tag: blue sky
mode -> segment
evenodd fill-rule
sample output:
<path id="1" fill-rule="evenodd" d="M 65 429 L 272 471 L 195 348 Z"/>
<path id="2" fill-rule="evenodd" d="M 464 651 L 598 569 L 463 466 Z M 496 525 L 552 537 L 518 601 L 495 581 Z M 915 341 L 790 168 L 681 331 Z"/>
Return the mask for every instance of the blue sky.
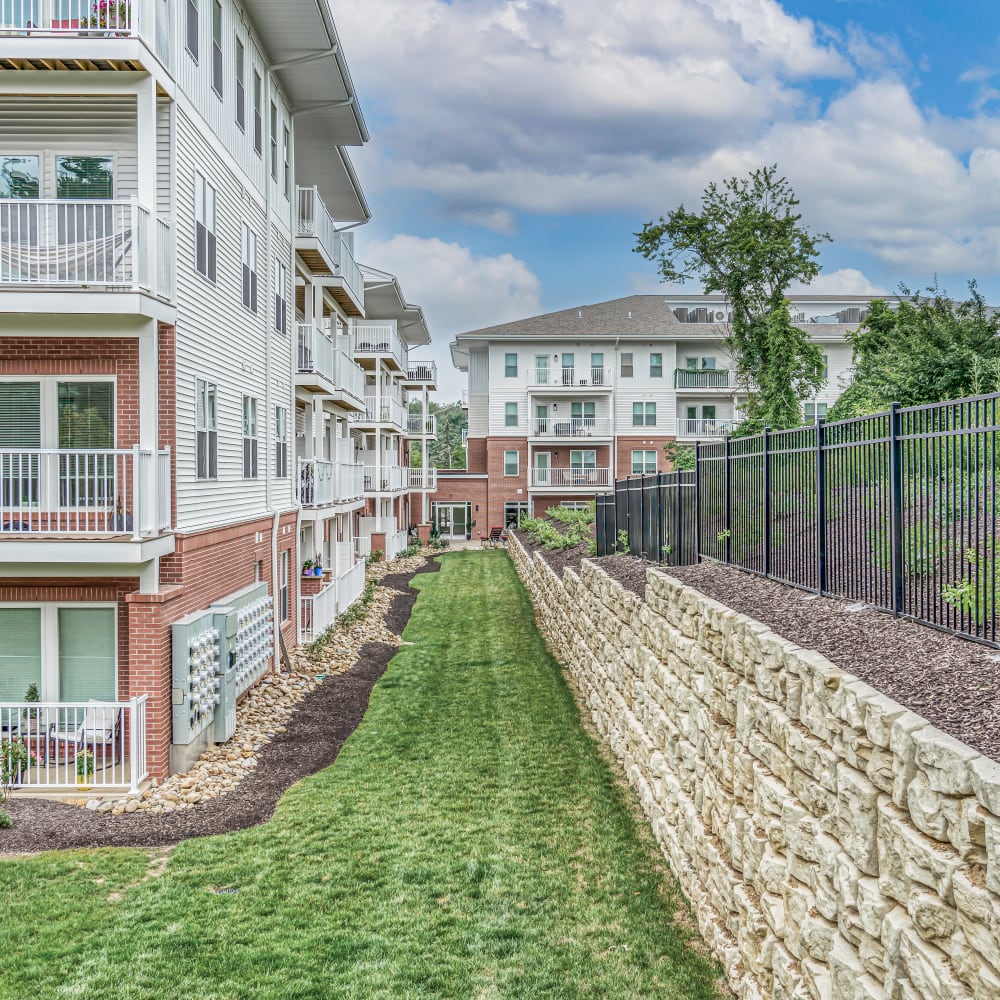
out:
<path id="1" fill-rule="evenodd" d="M 975 277 L 990 303 L 1000 304 L 1000 8 L 981 2 L 702 0 L 421 0 L 333 1 L 335 19 L 372 136 L 369 146 L 351 151 L 375 218 L 356 236 L 362 261 L 397 273 L 409 298 L 425 307 L 442 376 L 442 399 L 456 398 L 463 379 L 450 366 L 447 343 L 463 330 L 628 294 L 663 290 L 650 264 L 632 252 L 635 230 L 681 203 L 693 207 L 706 184 L 776 162 L 800 196 L 805 224 L 834 236 L 824 249 L 817 291 L 855 293 L 925 287 L 934 277 L 955 296 Z"/>

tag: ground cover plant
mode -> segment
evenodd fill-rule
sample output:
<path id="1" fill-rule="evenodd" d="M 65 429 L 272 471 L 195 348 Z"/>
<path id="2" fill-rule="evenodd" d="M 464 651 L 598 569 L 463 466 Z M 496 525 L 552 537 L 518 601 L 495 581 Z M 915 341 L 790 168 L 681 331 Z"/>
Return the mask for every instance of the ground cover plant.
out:
<path id="1" fill-rule="evenodd" d="M 420 596 L 404 635 L 405 645 L 374 690 L 368 713 L 333 766 L 299 783 L 283 798 L 272 823 L 236 834 L 185 842 L 176 849 L 163 873 L 150 878 L 143 852 L 80 852 L 0 861 L 0 892 L 8 919 L 0 925 L 0 977 L 4 997 L 226 998 L 607 996 L 706 999 L 717 996 L 719 969 L 698 953 L 679 893 L 665 881 L 663 865 L 629 805 L 631 800 L 580 725 L 572 695 L 534 626 L 531 605 L 505 552 L 472 551 L 445 555 L 441 573 L 418 577 Z"/>

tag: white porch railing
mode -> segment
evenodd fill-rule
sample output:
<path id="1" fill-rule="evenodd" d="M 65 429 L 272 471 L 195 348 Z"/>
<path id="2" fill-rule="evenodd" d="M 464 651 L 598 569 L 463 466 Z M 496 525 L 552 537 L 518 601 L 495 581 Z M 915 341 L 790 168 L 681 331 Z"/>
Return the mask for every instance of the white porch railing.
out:
<path id="1" fill-rule="evenodd" d="M 408 538 L 406 530 L 400 530 L 395 532 L 386 534 L 386 548 L 385 557 L 387 561 L 397 558 L 408 546 Z"/>
<path id="2" fill-rule="evenodd" d="M 312 508 L 359 499 L 364 496 L 364 467 L 358 464 L 335 463 L 312 459 L 300 459 L 298 463 L 299 475 L 299 492 L 300 502 L 303 507 Z"/>
<path id="3" fill-rule="evenodd" d="M 298 207 L 297 236 L 316 238 L 332 266 L 333 272 L 342 278 L 357 301 L 364 303 L 364 281 L 362 272 L 355 259 L 349 243 L 337 229 L 333 218 L 327 209 L 316 187 L 297 187 Z"/>
<path id="4" fill-rule="evenodd" d="M 532 418 L 529 422 L 529 436 L 547 438 L 592 437 L 612 436 L 612 420 L 605 418 L 582 417 L 578 418 L 558 418 L 553 416 L 545 418 Z"/>
<path id="5" fill-rule="evenodd" d="M 729 370 L 721 369 L 676 369 L 674 377 L 675 388 L 721 388 L 725 389 L 735 387 L 735 383 Z"/>
<path id="6" fill-rule="evenodd" d="M 299 642 L 310 642 L 321 635 L 335 622 L 337 617 L 349 608 L 363 594 L 365 583 L 365 565 L 363 561 L 359 561 L 335 578 L 317 594 L 300 597 L 299 633 Z"/>
<path id="7" fill-rule="evenodd" d="M 533 468 L 529 470 L 529 488 L 581 489 L 591 491 L 601 488 L 608 488 L 611 484 L 611 470 L 606 468 L 580 469 L 552 468 Z"/>
<path id="8" fill-rule="evenodd" d="M 371 556 L 371 539 L 370 534 L 353 538 L 357 559 L 364 560 Z"/>
<path id="9" fill-rule="evenodd" d="M 586 387 L 594 386 L 611 388 L 614 369 L 599 367 L 571 367 L 535 368 L 529 370 L 529 385 L 539 387 L 577 386 Z"/>
<path id="10" fill-rule="evenodd" d="M 114 535 L 130 534 L 134 539 L 168 530 L 170 525 L 170 451 L 157 452 L 155 463 L 153 452 L 134 447 L 128 450 L 68 450 L 46 449 L 0 450 L 0 534 L 11 532 L 43 534 Z"/>
<path id="11" fill-rule="evenodd" d="M 432 467 L 430 468 L 411 468 L 409 470 L 409 486 L 411 490 L 418 490 L 435 491 L 437 488 L 437 469 Z"/>
<path id="12" fill-rule="evenodd" d="M 409 361 L 407 368 L 407 382 L 424 382 L 434 384 L 437 382 L 437 369 L 436 362 L 432 361 L 415 361 Z"/>
<path id="13" fill-rule="evenodd" d="M 133 200 L 112 201 L 55 199 L 39 200 L 4 199 L 0 201 L 0 284 L 19 286 L 96 287 L 103 290 L 150 291 L 168 299 L 172 294 L 172 242 L 169 224 L 157 218 L 155 243 L 158 260 L 154 277 L 150 262 L 154 244 L 150 212 Z"/>
<path id="14" fill-rule="evenodd" d="M 353 328 L 353 348 L 355 356 L 373 357 L 386 356 L 393 358 L 401 371 L 408 368 L 407 349 L 398 333 L 396 320 L 389 321 L 355 321 Z"/>
<path id="15" fill-rule="evenodd" d="M 437 431 L 437 423 L 435 415 L 429 415 L 426 417 L 422 417 L 418 414 L 409 414 L 407 418 L 407 424 L 406 429 L 408 435 L 436 437 Z"/>
<path id="16" fill-rule="evenodd" d="M 359 414 L 358 422 L 389 424 L 401 430 L 407 426 L 407 414 L 406 409 L 400 401 L 387 396 L 378 397 L 372 396 L 365 396 L 366 413 L 362 419 Z"/>
<path id="17" fill-rule="evenodd" d="M 731 433 L 737 425 L 737 421 L 730 419 L 680 419 L 678 423 L 678 437 L 704 438 L 721 437 Z"/>
<path id="18" fill-rule="evenodd" d="M 97 702 L 0 702 L 0 740 L 22 745 L 28 762 L 13 784 L 18 788 L 27 789 L 67 790 L 83 785 L 100 790 L 115 788 L 136 791 L 147 776 L 147 736 L 146 717 L 147 695 L 125 701 Z M 86 781 L 77 782 L 78 754 L 90 754 L 93 770 Z"/>
<path id="19" fill-rule="evenodd" d="M 384 465 L 378 466 L 364 465 L 364 486 L 365 492 L 392 492 L 406 490 L 408 486 L 407 468 L 395 465 Z"/>

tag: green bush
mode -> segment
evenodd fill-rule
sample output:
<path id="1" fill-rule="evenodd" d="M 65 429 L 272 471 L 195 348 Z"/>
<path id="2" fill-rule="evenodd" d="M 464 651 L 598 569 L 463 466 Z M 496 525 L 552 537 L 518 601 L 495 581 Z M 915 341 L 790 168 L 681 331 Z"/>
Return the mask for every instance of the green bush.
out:
<path id="1" fill-rule="evenodd" d="M 594 538 L 595 508 L 593 504 L 586 509 L 578 510 L 560 507 L 549 508 L 546 512 L 546 518 L 522 518 L 520 528 L 529 536 L 530 540 L 548 550 L 566 549 L 582 544 L 586 545 L 589 554 L 596 554 L 596 542 Z"/>
<path id="2" fill-rule="evenodd" d="M 10 815 L 4 810 L 0 809 L 0 829 L 9 829 L 12 825 L 12 821 Z"/>

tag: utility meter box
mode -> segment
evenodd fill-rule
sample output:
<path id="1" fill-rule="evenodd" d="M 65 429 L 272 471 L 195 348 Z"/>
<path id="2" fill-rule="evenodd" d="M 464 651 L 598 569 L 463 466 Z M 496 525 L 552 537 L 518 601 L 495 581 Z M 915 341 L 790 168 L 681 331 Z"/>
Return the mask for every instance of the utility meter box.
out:
<path id="1" fill-rule="evenodd" d="M 172 733 L 171 770 L 183 769 L 195 760 L 213 738 L 212 728 L 221 696 L 220 668 L 222 655 L 221 637 L 212 612 L 202 611 L 184 617 L 172 625 Z"/>
<path id="2" fill-rule="evenodd" d="M 236 682 L 236 642 L 239 614 L 236 609 L 228 606 L 213 605 L 212 610 L 214 626 L 220 637 L 220 702 L 215 714 L 213 729 L 213 738 L 216 743 L 225 743 L 234 736 L 236 725 L 236 703 L 237 699 Z"/>

